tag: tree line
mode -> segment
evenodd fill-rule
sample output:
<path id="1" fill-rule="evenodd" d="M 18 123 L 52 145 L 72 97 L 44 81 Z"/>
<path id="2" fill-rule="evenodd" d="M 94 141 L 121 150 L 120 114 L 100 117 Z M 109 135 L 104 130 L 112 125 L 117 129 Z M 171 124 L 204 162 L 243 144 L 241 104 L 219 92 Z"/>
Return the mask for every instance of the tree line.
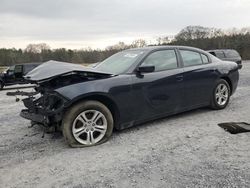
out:
<path id="1" fill-rule="evenodd" d="M 12 48 L 13 49 L 0 48 L 0 66 L 7 66 L 20 63 L 39 62 L 44 62 L 49 60 L 53 60 L 84 64 L 91 63 L 99 62 L 119 51 L 130 48 L 143 47 L 148 46 L 147 41 L 140 39 L 134 41 L 130 44 L 125 44 L 124 42 L 120 42 L 114 45 L 110 46 L 103 50 L 93 49 L 89 48 L 80 50 L 74 50 L 62 48 L 56 49 L 51 49 L 48 45 L 44 43 L 38 44 L 30 44 L 24 49 L 18 49 Z M 236 49 L 241 55 L 243 59 L 250 59 L 250 28 L 234 29 L 226 31 L 220 29 L 204 27 L 200 26 L 188 26 L 181 30 L 178 34 L 173 37 L 166 36 L 157 38 L 155 43 L 149 45 L 182 45 L 195 47 L 200 48 L 205 50 L 226 48 L 229 49 Z"/>
<path id="2" fill-rule="evenodd" d="M 168 44 L 177 45 L 183 45 L 195 47 L 200 48 L 204 50 L 219 49 L 234 49 L 238 51 L 242 57 L 243 59 L 248 60 L 250 59 L 250 28 L 243 28 L 239 30 L 235 29 L 226 32 L 218 29 L 210 28 L 206 28 L 199 26 L 189 26 L 184 29 L 178 34 L 175 36 L 175 40 L 174 40 Z"/>

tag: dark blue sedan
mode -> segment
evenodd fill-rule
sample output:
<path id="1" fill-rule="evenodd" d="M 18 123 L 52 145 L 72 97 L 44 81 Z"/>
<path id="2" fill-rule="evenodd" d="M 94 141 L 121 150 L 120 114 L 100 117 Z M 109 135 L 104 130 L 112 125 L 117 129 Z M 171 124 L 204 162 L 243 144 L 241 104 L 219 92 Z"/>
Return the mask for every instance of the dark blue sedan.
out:
<path id="1" fill-rule="evenodd" d="M 114 128 L 120 130 L 137 124 L 194 109 L 208 106 L 215 110 L 223 109 L 228 105 L 230 97 L 235 91 L 238 83 L 239 78 L 238 67 L 236 63 L 223 61 L 204 51 L 196 48 L 177 46 L 163 46 L 159 47 L 151 47 L 136 49 L 131 49 L 120 52 L 110 57 L 99 64 L 94 68 L 88 68 L 78 65 L 61 62 L 50 61 L 41 65 L 29 73 L 26 77 L 30 82 L 37 84 L 36 92 L 23 94 L 30 96 L 23 100 L 26 109 L 22 110 L 21 116 L 32 121 L 33 123 L 40 124 L 48 128 L 54 127 L 62 130 L 65 137 L 70 146 L 75 147 L 91 146 L 102 143 L 110 137 Z"/>

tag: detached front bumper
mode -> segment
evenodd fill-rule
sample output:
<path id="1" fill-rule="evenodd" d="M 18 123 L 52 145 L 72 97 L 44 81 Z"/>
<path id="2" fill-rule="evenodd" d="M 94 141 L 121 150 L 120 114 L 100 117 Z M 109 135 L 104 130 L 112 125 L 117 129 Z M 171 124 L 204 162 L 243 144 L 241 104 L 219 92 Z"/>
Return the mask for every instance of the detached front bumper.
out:
<path id="1" fill-rule="evenodd" d="M 24 118 L 40 124 L 48 124 L 49 122 L 47 121 L 47 117 L 43 115 L 39 114 L 37 114 L 29 112 L 29 110 L 28 109 L 24 109 L 20 112 L 20 116 Z"/>

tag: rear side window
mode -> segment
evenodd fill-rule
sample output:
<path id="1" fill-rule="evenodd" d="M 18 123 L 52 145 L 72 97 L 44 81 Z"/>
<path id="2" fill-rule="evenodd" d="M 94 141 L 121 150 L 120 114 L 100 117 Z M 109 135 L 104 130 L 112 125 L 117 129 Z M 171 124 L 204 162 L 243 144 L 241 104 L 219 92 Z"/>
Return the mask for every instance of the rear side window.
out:
<path id="1" fill-rule="evenodd" d="M 201 57 L 200 53 L 192 51 L 184 50 L 180 50 L 180 53 L 185 67 L 197 65 L 201 65 L 203 62 L 201 58 Z"/>
<path id="2" fill-rule="evenodd" d="M 161 50 L 163 51 L 158 51 L 154 52 L 147 57 L 144 61 L 141 66 L 152 65 L 156 66 L 155 67 L 155 71 L 161 71 L 165 70 L 174 69 L 178 67 L 177 62 L 177 60 L 176 55 L 174 50 Z"/>
<path id="3" fill-rule="evenodd" d="M 225 58 L 225 55 L 223 51 L 217 51 L 215 52 L 216 56 L 216 57 L 221 58 Z"/>
<path id="4" fill-rule="evenodd" d="M 240 56 L 238 52 L 234 50 L 226 50 L 225 53 L 226 57 L 231 58 L 239 57 Z"/>

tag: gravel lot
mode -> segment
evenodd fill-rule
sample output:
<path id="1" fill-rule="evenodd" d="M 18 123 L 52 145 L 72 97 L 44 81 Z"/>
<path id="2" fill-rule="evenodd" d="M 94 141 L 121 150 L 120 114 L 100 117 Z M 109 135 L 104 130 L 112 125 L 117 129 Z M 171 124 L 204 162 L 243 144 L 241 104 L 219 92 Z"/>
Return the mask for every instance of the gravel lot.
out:
<path id="1" fill-rule="evenodd" d="M 60 134 L 47 134 L 42 139 L 42 130 L 38 127 L 28 128 L 30 122 L 23 119 L 18 115 L 23 106 L 21 102 L 16 103 L 14 98 L 5 96 L 7 90 L 0 91 L 0 187 L 73 187 L 77 188 L 86 187 L 208 187 L 249 187 L 250 183 L 250 133 L 232 135 L 217 126 L 218 123 L 232 121 L 241 121 L 250 122 L 250 61 L 243 63 L 243 68 L 240 72 L 240 82 L 236 93 L 232 96 L 231 101 L 227 109 L 220 111 L 215 111 L 205 108 L 192 111 L 138 126 L 114 133 L 110 141 L 96 147 L 73 149 L 68 147 Z"/>

